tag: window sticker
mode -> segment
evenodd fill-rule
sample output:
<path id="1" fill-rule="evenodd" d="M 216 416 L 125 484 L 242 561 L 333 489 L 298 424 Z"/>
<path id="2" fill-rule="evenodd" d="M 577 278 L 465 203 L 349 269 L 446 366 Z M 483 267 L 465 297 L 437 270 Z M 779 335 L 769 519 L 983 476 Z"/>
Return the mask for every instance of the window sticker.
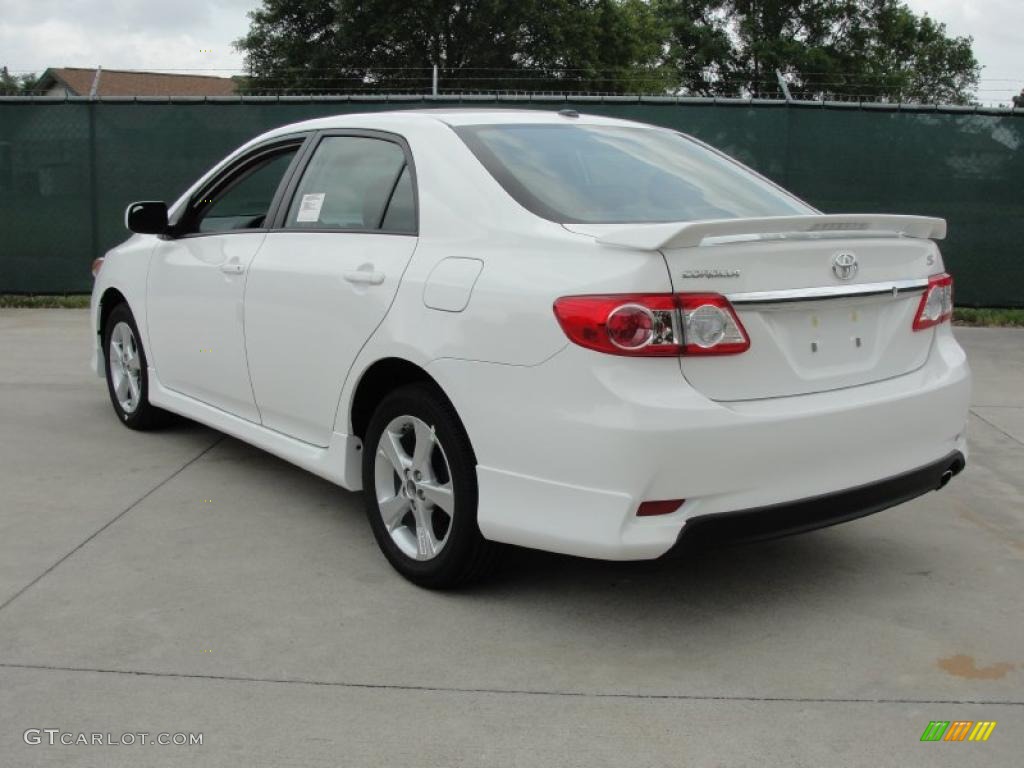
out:
<path id="1" fill-rule="evenodd" d="M 325 198 L 325 193 L 315 193 L 311 194 L 304 194 L 302 198 L 296 221 L 304 223 L 315 222 L 319 220 L 320 214 Z"/>

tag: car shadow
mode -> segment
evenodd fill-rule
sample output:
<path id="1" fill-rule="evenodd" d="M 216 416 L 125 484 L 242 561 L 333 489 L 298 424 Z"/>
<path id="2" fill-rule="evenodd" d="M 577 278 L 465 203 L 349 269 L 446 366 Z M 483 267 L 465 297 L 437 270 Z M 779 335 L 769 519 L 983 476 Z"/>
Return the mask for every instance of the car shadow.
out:
<path id="1" fill-rule="evenodd" d="M 655 615 L 666 629 L 675 629 L 694 639 L 701 634 L 700 627 L 714 637 L 716 627 L 753 621 L 767 626 L 808 619 L 813 615 L 835 611 L 837 595 L 877 602 L 880 588 L 889 600 L 917 589 L 922 575 L 934 566 L 925 552 L 913 542 L 887 535 L 888 527 L 874 527 L 871 518 L 821 530 L 772 540 L 673 553 L 654 561 L 616 562 L 593 560 L 511 547 L 507 548 L 497 572 L 488 580 L 459 592 L 459 599 L 490 601 L 498 598 L 507 606 L 519 604 L 533 613 L 544 610 L 561 617 L 565 612 L 578 614 L 595 629 L 605 624 L 620 624 L 627 615 L 640 626 L 648 626 Z"/>
<path id="2" fill-rule="evenodd" d="M 446 592 L 425 593 L 442 603 L 453 599 L 467 603 L 500 600 L 507 609 L 518 604 L 535 612 L 570 610 L 592 613 L 591 620 L 606 612 L 609 620 L 620 621 L 622 606 L 674 614 L 680 623 L 689 623 L 696 615 L 711 619 L 727 614 L 801 613 L 834 601 L 836 595 L 848 591 L 869 593 L 885 583 L 887 592 L 898 592 L 913 572 L 930 568 L 927 552 L 881 524 L 889 512 L 817 531 L 766 541 L 704 549 L 691 548 L 651 561 L 615 562 L 574 557 L 503 545 L 496 571 L 479 583 Z M 295 501 L 288 512 L 297 518 L 307 514 L 330 517 L 340 540 L 364 539 L 382 568 L 381 578 L 402 579 L 376 550 L 365 521 L 362 495 L 340 488 L 253 447 L 227 437 L 225 459 L 251 462 L 265 471 L 280 473 Z M 333 578 L 346 579 L 344 564 L 339 562 Z M 421 589 L 405 583 L 409 590 Z"/>
<path id="3" fill-rule="evenodd" d="M 816 532 L 768 541 L 703 549 L 691 548 L 679 553 L 671 552 L 658 560 L 617 562 L 587 559 L 508 546 L 496 575 L 476 589 L 483 592 L 511 587 L 520 590 L 555 587 L 588 590 L 597 586 L 635 592 L 677 594 L 681 591 L 706 595 L 717 601 L 729 593 L 742 593 L 744 602 L 752 597 L 763 598 L 772 592 L 792 590 L 843 577 L 858 568 L 856 562 L 863 550 L 837 530 Z"/>

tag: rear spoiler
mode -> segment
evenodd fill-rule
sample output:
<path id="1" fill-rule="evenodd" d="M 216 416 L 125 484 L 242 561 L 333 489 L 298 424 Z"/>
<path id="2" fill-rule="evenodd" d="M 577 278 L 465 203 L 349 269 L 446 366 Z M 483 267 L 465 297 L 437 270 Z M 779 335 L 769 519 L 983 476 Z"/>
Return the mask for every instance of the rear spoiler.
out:
<path id="1" fill-rule="evenodd" d="M 870 232 L 887 233 L 921 239 L 944 239 L 946 232 L 946 221 L 940 218 L 878 214 L 844 214 L 826 215 L 810 215 L 706 220 L 683 223 L 663 223 L 643 225 L 626 225 L 607 230 L 596 238 L 597 242 L 605 245 L 646 250 L 660 250 L 693 247 L 699 246 L 707 238 L 748 235 L 797 233 L 853 235 Z"/>

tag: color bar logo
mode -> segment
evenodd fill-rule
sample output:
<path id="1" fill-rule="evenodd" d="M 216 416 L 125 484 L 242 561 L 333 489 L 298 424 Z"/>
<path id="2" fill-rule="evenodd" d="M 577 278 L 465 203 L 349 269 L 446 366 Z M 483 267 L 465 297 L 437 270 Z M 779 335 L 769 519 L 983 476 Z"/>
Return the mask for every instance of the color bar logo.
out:
<path id="1" fill-rule="evenodd" d="M 930 721 L 922 735 L 920 741 L 987 741 L 997 725 L 997 721 Z"/>

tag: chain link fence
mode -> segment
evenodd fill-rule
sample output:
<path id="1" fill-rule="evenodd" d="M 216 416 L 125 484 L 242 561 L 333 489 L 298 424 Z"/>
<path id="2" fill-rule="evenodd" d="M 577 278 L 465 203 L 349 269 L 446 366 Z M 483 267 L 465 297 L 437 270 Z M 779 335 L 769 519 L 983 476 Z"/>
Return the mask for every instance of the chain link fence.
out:
<path id="1" fill-rule="evenodd" d="M 134 199 L 174 199 L 200 174 L 235 147 L 263 131 L 287 123 L 339 113 L 448 106 L 576 110 L 662 125 L 689 133 L 743 161 L 826 212 L 886 212 L 941 216 L 949 221 L 949 235 L 942 247 L 949 268 L 956 276 L 958 305 L 1024 307 L 1024 110 L 659 97 L 472 96 L 408 97 L 257 97 L 187 100 L 0 99 L 0 293 L 72 293 L 90 290 L 90 261 L 128 236 L 122 225 L 124 207 Z"/>

